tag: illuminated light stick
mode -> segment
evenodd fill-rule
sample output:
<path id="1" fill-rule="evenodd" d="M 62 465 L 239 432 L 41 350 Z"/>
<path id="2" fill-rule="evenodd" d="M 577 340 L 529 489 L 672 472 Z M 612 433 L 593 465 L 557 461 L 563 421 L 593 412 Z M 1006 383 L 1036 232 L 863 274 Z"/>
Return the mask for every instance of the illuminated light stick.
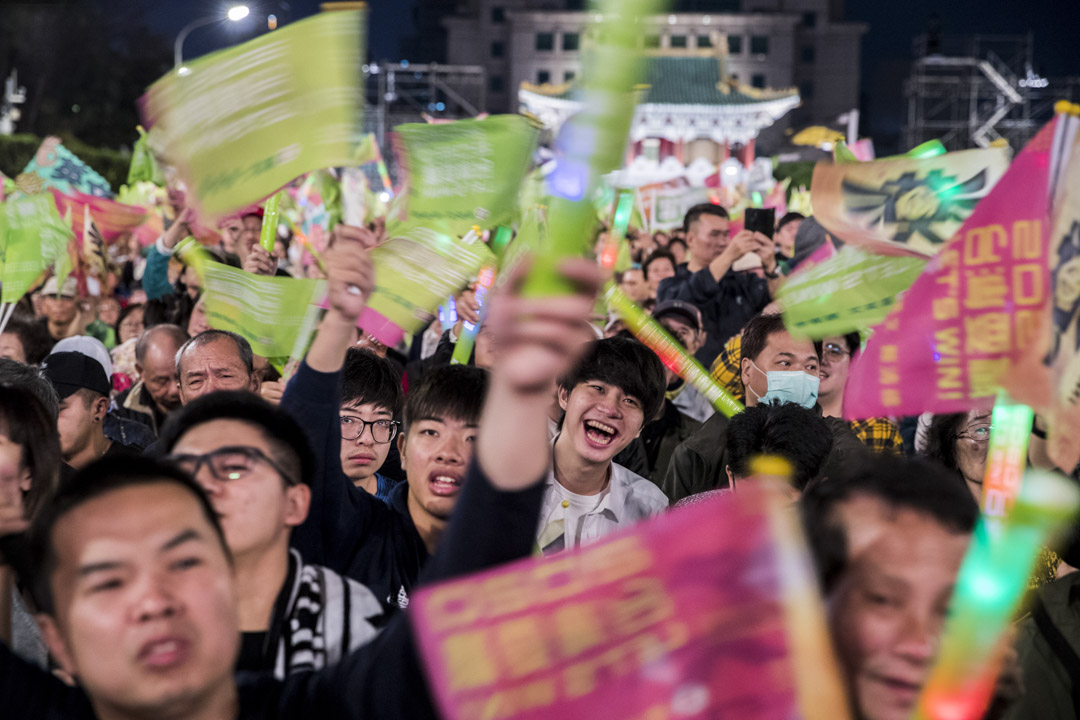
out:
<path id="1" fill-rule="evenodd" d="M 991 701 L 1005 648 L 1002 643 L 1025 591 L 1039 551 L 1051 536 L 1080 506 L 1080 490 L 1064 478 L 1048 472 L 1033 470 L 1028 472 L 1013 508 L 995 532 L 993 518 L 981 517 L 959 573 L 937 659 L 919 699 L 913 720 L 974 720 L 983 716 Z"/>
<path id="2" fill-rule="evenodd" d="M 462 335 L 457 341 L 450 364 L 467 364 L 473 349 L 480 325 L 483 321 L 485 314 L 485 299 L 495 279 L 496 269 L 494 265 L 484 265 L 479 272 L 475 295 L 479 307 L 480 317 L 476 323 L 464 321 Z"/>
<path id="3" fill-rule="evenodd" d="M 996 536 L 1021 489 L 1023 473 L 1027 463 L 1027 448 L 1033 421 L 1033 410 L 1026 405 L 1014 403 L 1004 391 L 1000 391 L 991 418 L 992 427 L 983 482 L 982 511 L 992 534 Z"/>
<path id="4" fill-rule="evenodd" d="M 278 220 L 279 220 L 281 196 L 280 193 L 276 193 L 266 200 L 263 220 L 260 237 L 260 245 L 265 249 L 268 254 L 273 254 L 277 232 Z"/>
<path id="5" fill-rule="evenodd" d="M 717 411 L 730 418 L 746 408 L 716 383 L 700 363 L 686 352 L 659 323 L 644 312 L 617 286 L 609 281 L 605 287 L 604 300 L 623 320 L 633 335 L 658 355 L 664 365 L 703 395 Z"/>
<path id="6" fill-rule="evenodd" d="M 639 48 L 645 18 L 656 15 L 667 4 L 660 0 L 599 0 L 594 7 L 596 44 L 585 54 L 580 76 L 582 109 L 565 122 L 556 140 L 558 158 L 556 168 L 547 176 L 547 190 L 551 197 L 546 248 L 534 258 L 532 269 L 523 287 L 525 296 L 565 295 L 573 292 L 572 284 L 557 271 L 563 258 L 583 256 L 589 231 L 595 221 L 595 212 L 590 201 L 601 176 L 621 166 L 637 99 L 635 89 L 644 77 L 645 59 Z"/>
<path id="7" fill-rule="evenodd" d="M 467 364 L 473 349 L 480 325 L 485 315 L 485 300 L 495 280 L 497 269 L 494 264 L 485 264 L 479 272 L 475 295 L 479 307 L 480 317 L 476 323 L 464 321 L 462 335 L 457 341 L 451 360 L 451 364 Z M 491 245 L 505 248 L 513 231 L 504 226 L 500 226 Z M 467 239 L 474 235 L 480 237 L 480 226 L 474 226 L 472 230 L 466 237 Z"/>
<path id="8" fill-rule="evenodd" d="M 601 265 L 605 268 L 610 269 L 614 268 L 618 257 L 619 246 L 625 237 L 633 209 L 634 199 L 633 192 L 623 191 L 618 198 L 611 231 L 601 253 Z"/>

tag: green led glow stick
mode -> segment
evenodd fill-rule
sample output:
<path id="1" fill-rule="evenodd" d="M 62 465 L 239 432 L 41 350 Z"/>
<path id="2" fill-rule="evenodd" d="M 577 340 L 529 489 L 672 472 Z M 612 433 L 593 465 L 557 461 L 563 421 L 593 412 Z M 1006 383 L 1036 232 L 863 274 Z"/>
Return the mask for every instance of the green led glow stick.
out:
<path id="1" fill-rule="evenodd" d="M 581 257 L 585 251 L 589 232 L 595 221 L 595 212 L 590 202 L 601 176 L 621 166 L 636 102 L 635 87 L 644 78 L 645 62 L 639 47 L 642 34 L 641 20 L 661 11 L 666 4 L 660 0 L 601 0 L 592 8 L 599 20 L 595 25 L 596 44 L 584 54 L 581 82 L 582 94 L 578 97 L 584 107 L 563 125 L 556 142 L 560 154 L 555 169 L 547 178 L 547 190 L 551 197 L 548 216 L 548 245 L 534 259 L 533 268 L 524 285 L 523 294 L 531 297 L 570 294 L 574 288 L 556 269 L 565 257 Z"/>
<path id="2" fill-rule="evenodd" d="M 1025 590 L 1039 550 L 1056 530 L 1080 507 L 1080 490 L 1064 478 L 1048 472 L 1028 471 L 1014 507 L 997 530 L 992 530 L 990 518 L 984 517 L 980 520 L 959 574 L 937 660 L 921 695 L 913 720 L 974 720 L 982 718 L 991 701 L 1002 657 L 1001 643 Z"/>
<path id="3" fill-rule="evenodd" d="M 620 243 L 624 241 L 632 212 L 634 201 L 633 191 L 622 191 L 619 196 L 610 233 L 601 253 L 601 265 L 608 269 L 614 268 L 617 262 Z"/>
<path id="4" fill-rule="evenodd" d="M 731 418 L 746 408 L 716 383 L 700 363 L 686 352 L 683 348 L 658 322 L 643 311 L 615 284 L 609 281 L 605 287 L 604 298 L 610 308 L 619 314 L 628 328 L 641 342 L 654 351 L 665 365 L 704 396 L 716 410 Z"/>
<path id="5" fill-rule="evenodd" d="M 277 231 L 281 198 L 281 193 L 276 193 L 266 201 L 263 220 L 260 237 L 260 245 L 265 249 L 268 254 L 273 255 Z"/>

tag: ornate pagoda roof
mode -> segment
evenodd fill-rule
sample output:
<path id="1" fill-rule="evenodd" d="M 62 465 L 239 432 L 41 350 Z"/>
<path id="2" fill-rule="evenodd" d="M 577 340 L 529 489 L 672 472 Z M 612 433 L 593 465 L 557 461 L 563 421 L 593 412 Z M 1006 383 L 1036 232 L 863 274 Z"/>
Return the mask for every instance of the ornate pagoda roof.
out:
<path id="1" fill-rule="evenodd" d="M 651 137 L 658 137 L 674 141 L 702 138 L 739 143 L 746 142 L 800 103 L 797 89 L 772 90 L 747 87 L 724 77 L 722 58 L 715 56 L 682 56 L 654 56 L 649 59 L 649 82 L 639 87 L 642 92 L 631 131 L 631 139 L 636 141 Z M 558 126 L 581 106 L 574 96 L 574 83 L 539 86 L 522 82 L 518 97 L 525 109 L 536 115 L 548 126 Z"/>

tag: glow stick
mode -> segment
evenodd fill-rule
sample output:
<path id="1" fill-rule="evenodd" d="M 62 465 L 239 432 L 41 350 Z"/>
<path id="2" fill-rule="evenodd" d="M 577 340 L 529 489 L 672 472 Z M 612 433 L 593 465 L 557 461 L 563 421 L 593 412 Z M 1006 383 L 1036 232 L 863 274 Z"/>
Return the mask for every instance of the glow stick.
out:
<path id="1" fill-rule="evenodd" d="M 620 244 L 625 237 L 633 207 L 634 200 L 633 193 L 625 191 L 619 194 L 611 230 L 601 253 L 601 265 L 605 268 L 610 269 L 614 268 L 617 261 Z"/>
<path id="2" fill-rule="evenodd" d="M 472 352 L 477 334 L 484 317 L 484 302 L 496 276 L 496 268 L 492 265 L 485 265 L 480 269 L 475 295 L 479 307 L 480 317 L 476 323 L 464 321 L 462 336 L 457 340 L 450 364 L 467 364 Z"/>
<path id="3" fill-rule="evenodd" d="M 716 383 L 700 363 L 686 352 L 683 348 L 659 323 L 644 312 L 619 288 L 609 281 L 605 287 L 604 300 L 623 320 L 633 335 L 658 355 L 665 366 L 697 390 L 719 411 L 730 418 L 746 408 Z"/>
<path id="4" fill-rule="evenodd" d="M 983 482 L 982 510 L 991 532 L 996 536 L 1000 531 L 1001 523 L 1008 513 L 1021 489 L 1022 474 L 1027 461 L 1027 447 L 1032 427 L 1033 411 L 1029 406 L 1014 403 L 1005 392 L 1000 391 L 991 418 L 992 427 Z"/>
<path id="5" fill-rule="evenodd" d="M 277 232 L 281 197 L 280 193 L 276 193 L 266 201 L 263 220 L 260 237 L 260 245 L 265 249 L 268 254 L 273 254 Z"/>
<path id="6" fill-rule="evenodd" d="M 644 18 L 658 13 L 665 4 L 660 0 L 601 0 L 592 8 L 599 19 L 595 26 L 597 42 L 585 55 L 581 75 L 582 109 L 564 123 L 556 142 L 560 154 L 555 168 L 547 178 L 547 189 L 551 196 L 548 224 L 548 247 L 535 257 L 532 268 L 523 288 L 523 294 L 530 296 L 562 295 L 572 293 L 572 286 L 558 271 L 558 265 L 565 257 L 577 257 L 584 254 L 589 229 L 595 221 L 595 212 L 590 201 L 601 175 L 619 167 L 622 162 L 636 102 L 635 87 L 643 79 L 645 67 L 644 58 L 639 48 Z"/>
<path id="7" fill-rule="evenodd" d="M 1004 649 L 1001 643 L 1022 597 L 1039 551 L 1054 531 L 1080 507 L 1080 491 L 1069 481 L 1048 472 L 1028 471 L 1012 510 L 995 532 L 992 526 L 998 520 L 984 516 L 980 520 L 959 574 L 937 660 L 923 690 L 914 718 L 918 720 L 974 720 L 983 716 L 991 701 Z"/>

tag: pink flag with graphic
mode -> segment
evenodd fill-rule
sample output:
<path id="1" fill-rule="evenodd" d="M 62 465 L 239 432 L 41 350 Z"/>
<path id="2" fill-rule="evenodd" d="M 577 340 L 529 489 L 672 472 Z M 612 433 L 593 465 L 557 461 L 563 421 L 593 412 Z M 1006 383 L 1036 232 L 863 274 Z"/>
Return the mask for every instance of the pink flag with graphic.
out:
<path id="1" fill-rule="evenodd" d="M 547 557 L 537 557 L 417 592 L 409 610 L 438 706 L 447 720 L 606 718 L 626 720 L 669 717 L 738 720 L 842 720 L 849 717 L 825 626 L 824 614 L 793 513 L 765 495 L 757 481 L 740 484 L 740 491 L 677 510 L 590 546 Z"/>
<path id="2" fill-rule="evenodd" d="M 1056 118 L 1032 139 L 993 188 L 931 262 L 872 337 L 865 351 L 852 368 L 845 395 L 846 418 L 957 412 L 992 407 L 998 387 L 1028 345 L 1037 340 L 1049 298 L 1048 243 L 1049 175 Z"/>

